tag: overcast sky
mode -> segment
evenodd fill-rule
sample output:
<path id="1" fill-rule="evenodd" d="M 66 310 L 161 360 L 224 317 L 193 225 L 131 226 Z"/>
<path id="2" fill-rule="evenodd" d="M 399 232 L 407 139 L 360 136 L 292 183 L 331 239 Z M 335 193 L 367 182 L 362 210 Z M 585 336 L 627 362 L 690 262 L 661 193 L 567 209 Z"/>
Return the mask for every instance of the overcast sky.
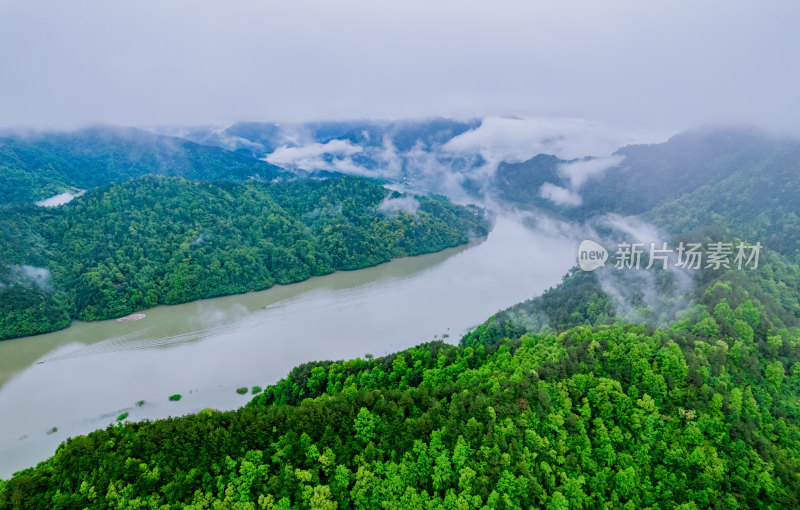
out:
<path id="1" fill-rule="evenodd" d="M 572 117 L 632 126 L 679 128 L 708 123 L 738 122 L 800 131 L 800 2 L 715 0 L 466 1 L 228 0 L 164 0 L 126 1 L 0 0 L 0 126 L 63 127 L 99 122 L 135 125 L 216 123 L 240 120 L 300 121 L 321 119 L 499 115 L 504 116 Z"/>

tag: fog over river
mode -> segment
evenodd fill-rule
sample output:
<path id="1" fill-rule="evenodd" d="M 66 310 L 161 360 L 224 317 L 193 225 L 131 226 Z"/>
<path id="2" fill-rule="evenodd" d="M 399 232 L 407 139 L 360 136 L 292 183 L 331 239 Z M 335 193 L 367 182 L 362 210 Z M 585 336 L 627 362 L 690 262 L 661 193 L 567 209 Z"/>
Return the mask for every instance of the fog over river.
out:
<path id="1" fill-rule="evenodd" d="M 399 259 L 373 268 L 332 274 L 264 291 L 149 309 L 144 319 L 133 322 L 104 321 L 88 323 L 76 322 L 68 329 L 48 334 L 0 342 L 0 478 L 7 479 L 12 473 L 49 457 L 64 439 L 110 425 L 122 412 L 129 412 L 128 420 L 152 419 L 195 412 L 205 408 L 234 409 L 244 405 L 251 396 L 236 394 L 236 387 L 273 384 L 287 375 L 291 368 L 306 361 L 362 357 L 368 353 L 379 356 L 439 338 L 455 344 L 462 334 L 500 309 L 529 298 L 560 282 L 561 277 L 574 263 L 578 240 L 544 223 L 530 229 L 518 217 L 500 216 L 488 238 L 465 246 L 423 256 Z M 168 401 L 171 394 L 182 394 L 179 402 Z"/>

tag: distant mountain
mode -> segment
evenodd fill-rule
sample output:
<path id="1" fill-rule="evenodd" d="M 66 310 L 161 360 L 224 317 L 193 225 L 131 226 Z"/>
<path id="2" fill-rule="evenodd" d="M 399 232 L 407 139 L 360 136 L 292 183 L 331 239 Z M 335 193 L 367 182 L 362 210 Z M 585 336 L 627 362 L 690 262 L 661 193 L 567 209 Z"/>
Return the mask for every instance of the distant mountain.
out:
<path id="1" fill-rule="evenodd" d="M 707 129 L 682 133 L 661 144 L 631 146 L 620 149 L 617 153 L 625 158 L 621 165 L 587 187 L 583 208 L 587 215 L 608 209 L 625 214 L 641 214 L 666 201 L 693 191 L 699 187 L 719 183 L 734 173 L 742 171 L 756 171 L 778 154 L 792 147 L 800 147 L 800 142 L 774 138 L 752 129 Z"/>
<path id="2" fill-rule="evenodd" d="M 380 148 L 390 142 L 397 151 L 406 152 L 417 146 L 428 148 L 443 145 L 456 136 L 481 125 L 479 119 L 465 122 L 442 118 L 423 120 L 379 121 L 374 120 L 352 121 L 330 121 L 289 124 L 257 122 L 239 122 L 224 128 L 215 127 L 178 129 L 167 129 L 163 132 L 174 134 L 199 143 L 218 146 L 230 150 L 248 150 L 258 157 L 264 157 L 280 147 L 298 147 L 313 143 L 326 144 L 334 140 L 345 141 L 363 148 L 369 147 Z"/>
<path id="3" fill-rule="evenodd" d="M 552 155 L 540 154 L 528 160 L 518 163 L 509 163 L 503 162 L 499 164 L 492 184 L 493 190 L 497 192 L 501 198 L 519 205 L 527 206 L 531 205 L 553 207 L 543 199 L 540 193 L 542 186 L 549 182 L 554 183 L 561 182 L 562 177 L 559 173 L 560 166 L 569 162 Z"/>
<path id="4" fill-rule="evenodd" d="M 777 150 L 745 164 L 736 165 L 732 173 L 719 181 L 702 186 L 673 200 L 667 201 L 644 214 L 643 217 L 670 232 L 680 232 L 712 225 L 721 226 L 739 237 L 763 244 L 786 255 L 796 264 L 800 264 L 800 173 L 800 143 L 783 145 Z"/>
<path id="5" fill-rule="evenodd" d="M 205 146 L 185 139 L 155 134 L 144 130 L 111 126 L 100 126 L 72 132 L 48 132 L 25 135 L 7 135 L 0 138 L 0 202 L 28 202 L 73 189 L 86 189 L 114 182 L 120 182 L 148 174 L 166 175 L 205 180 L 231 179 L 242 180 L 253 178 L 269 181 L 281 175 L 290 175 L 278 167 L 245 154 L 232 152 L 218 147 Z"/>
<path id="6" fill-rule="evenodd" d="M 409 120 L 389 122 L 331 122 L 313 123 L 308 125 L 315 137 L 324 143 L 333 140 L 347 140 L 354 144 L 364 146 L 381 147 L 388 141 L 400 152 L 406 152 L 417 146 L 429 148 L 443 145 L 453 138 L 480 125 L 478 120 L 463 122 L 450 119 L 435 118 L 430 120 L 413 121 Z"/>
<path id="7" fill-rule="evenodd" d="M 556 211 L 569 218 L 581 220 L 597 214 L 613 212 L 625 215 L 636 215 L 644 213 L 670 200 L 676 199 L 701 187 L 721 183 L 736 172 L 759 171 L 779 154 L 800 147 L 800 142 L 775 138 L 751 129 L 726 128 L 689 131 L 675 136 L 665 143 L 622 147 L 614 155 L 620 161 L 594 176 L 589 176 L 578 189 L 572 185 L 565 167 L 578 160 L 566 161 L 550 156 L 540 155 L 521 163 L 500 165 L 491 188 L 500 198 L 524 207 L 540 207 Z M 543 196 L 542 186 L 548 183 L 580 197 L 580 204 L 557 203 Z"/>
<path id="8" fill-rule="evenodd" d="M 479 154 L 452 153 L 444 149 L 445 145 L 454 138 L 481 125 L 481 120 L 460 121 L 441 118 L 422 120 L 380 121 L 373 120 L 312 122 L 291 124 L 240 122 L 227 127 L 185 128 L 161 128 L 161 132 L 183 137 L 199 143 L 213 145 L 266 160 L 274 164 L 305 175 L 324 176 L 335 174 L 354 174 L 388 179 L 397 182 L 404 182 L 418 189 L 437 192 L 460 191 L 452 179 L 479 167 L 485 163 Z"/>

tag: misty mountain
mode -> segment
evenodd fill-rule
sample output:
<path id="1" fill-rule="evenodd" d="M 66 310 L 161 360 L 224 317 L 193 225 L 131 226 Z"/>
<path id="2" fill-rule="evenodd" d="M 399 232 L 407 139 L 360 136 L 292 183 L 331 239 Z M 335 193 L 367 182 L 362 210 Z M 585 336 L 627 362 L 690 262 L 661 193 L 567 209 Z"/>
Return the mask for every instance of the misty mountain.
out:
<path id="1" fill-rule="evenodd" d="M 540 193 L 541 188 L 547 183 L 562 182 L 562 177 L 559 173 L 559 167 L 569 162 L 552 155 L 540 154 L 528 160 L 520 163 L 511 163 L 503 162 L 499 164 L 490 190 L 496 192 L 502 199 L 524 207 L 535 205 L 542 207 L 552 207 L 552 204 L 544 200 Z"/>
<path id="2" fill-rule="evenodd" d="M 275 165 L 217 147 L 203 145 L 184 139 L 156 134 L 139 129 L 113 126 L 99 126 L 71 132 L 47 132 L 21 135 L 8 134 L 0 138 L 0 202 L 29 202 L 69 190 L 86 189 L 114 182 L 120 182 L 148 174 L 166 175 L 205 180 L 231 179 L 242 180 L 253 178 L 269 181 L 281 175 L 290 175 Z"/>
<path id="3" fill-rule="evenodd" d="M 379 147 L 385 144 L 387 140 L 400 152 L 407 152 L 418 146 L 429 148 L 437 147 L 443 145 L 456 136 L 461 134 L 480 125 L 480 121 L 476 120 L 465 122 L 441 118 L 417 121 L 408 120 L 388 122 L 331 122 L 311 123 L 306 125 L 321 143 L 337 139 L 346 140 L 362 146 Z"/>
<path id="4" fill-rule="evenodd" d="M 256 157 L 305 175 L 326 176 L 337 174 L 365 175 L 405 183 L 418 190 L 438 192 L 460 190 L 459 184 L 464 175 L 486 163 L 479 154 L 446 151 L 446 144 L 460 135 L 481 126 L 481 120 L 460 121 L 441 118 L 423 120 L 380 121 L 376 120 L 314 122 L 295 124 L 240 122 L 227 127 L 185 128 L 160 128 L 159 132 L 180 136 L 199 143 L 212 145 Z"/>
<path id="5" fill-rule="evenodd" d="M 761 243 L 788 256 L 796 264 L 800 263 L 800 219 L 797 214 L 800 201 L 800 143 L 789 144 L 749 165 L 739 165 L 737 170 L 727 177 L 712 184 L 702 186 L 673 200 L 667 201 L 644 214 L 643 218 L 656 224 L 670 232 L 681 232 L 713 225 L 719 226 L 742 238 Z"/>
<path id="6" fill-rule="evenodd" d="M 800 142 L 775 138 L 752 129 L 734 128 L 708 129 L 683 132 L 660 144 L 634 145 L 621 148 L 614 153 L 618 161 L 604 169 L 598 164 L 595 174 L 582 175 L 583 181 L 577 186 L 573 185 L 575 174 L 571 168 L 578 160 L 565 161 L 552 156 L 540 155 L 521 163 L 501 163 L 489 188 L 501 198 L 522 207 L 539 207 L 552 210 L 572 219 L 582 220 L 598 214 L 613 212 L 625 215 L 638 215 L 703 186 L 728 185 L 724 180 L 739 172 L 762 172 L 768 163 L 785 151 L 800 148 Z M 562 199 L 557 195 L 546 199 L 548 186 L 558 187 L 563 197 L 575 198 L 574 201 Z M 584 158 L 581 162 L 591 162 L 593 158 Z"/>
<path id="7" fill-rule="evenodd" d="M 544 152 L 521 162 L 515 159 L 526 147 L 487 160 L 481 148 L 464 148 L 463 138 L 490 128 L 485 119 L 463 122 L 445 118 L 415 121 L 347 121 L 288 124 L 243 122 L 224 128 L 200 128 L 172 131 L 196 142 L 210 144 L 265 159 L 276 165 L 307 175 L 326 176 L 338 174 L 351 174 L 377 177 L 416 189 L 475 199 L 484 198 L 523 209 L 545 209 L 572 220 L 583 221 L 594 216 L 611 212 L 623 215 L 639 215 L 706 186 L 731 186 L 727 180 L 735 174 L 770 172 L 766 168 L 780 153 L 797 149 L 799 142 L 775 137 L 751 128 L 704 128 L 680 133 L 662 143 L 623 146 L 604 158 L 575 152 L 567 158 Z M 559 147 L 558 142 L 529 141 L 531 151 Z"/>
<path id="8" fill-rule="evenodd" d="M 574 186 L 574 168 L 602 160 L 594 158 L 567 161 L 550 155 L 539 155 L 521 163 L 501 163 L 487 188 L 487 192 L 516 207 L 549 210 L 572 220 L 583 221 L 609 212 L 627 216 L 639 216 L 673 234 L 711 227 L 720 228 L 739 238 L 757 242 L 788 256 L 795 263 L 800 262 L 800 222 L 796 204 L 800 203 L 800 141 L 775 137 L 750 129 L 728 129 L 696 130 L 678 134 L 665 143 L 622 147 L 613 154 L 620 162 L 604 169 L 599 164 L 594 175 L 584 172 L 580 186 Z"/>
<path id="9" fill-rule="evenodd" d="M 398 151 L 405 152 L 418 145 L 428 148 L 442 145 L 456 136 L 480 125 L 479 120 L 465 122 L 442 118 L 425 120 L 378 121 L 374 120 L 352 121 L 329 121 L 294 124 L 287 124 L 260 122 L 239 122 L 224 128 L 211 127 L 164 130 L 171 133 L 202 144 L 216 145 L 229 150 L 251 150 L 254 156 L 262 157 L 273 152 L 280 147 L 298 147 L 308 143 L 326 144 L 335 140 L 345 141 L 363 148 L 370 147 L 379 148 L 389 141 Z"/>
<path id="10" fill-rule="evenodd" d="M 664 325 L 675 319 L 674 311 L 689 302 L 709 307 L 707 291 L 718 283 L 746 289 L 744 296 L 753 298 L 766 309 L 774 328 L 799 325 L 800 312 L 796 264 L 800 263 L 800 221 L 797 210 L 800 199 L 800 142 L 773 137 L 749 129 L 709 129 L 682 133 L 661 144 L 639 145 L 620 148 L 614 155 L 625 157 L 620 163 L 587 180 L 577 191 L 582 201 L 579 205 L 555 204 L 542 196 L 541 189 L 552 182 L 570 192 L 569 166 L 592 158 L 568 161 L 542 154 L 518 164 L 500 163 L 490 190 L 507 203 L 526 208 L 542 208 L 581 222 L 613 212 L 646 221 L 662 229 L 663 240 L 694 242 L 759 242 L 773 252 L 765 254 L 759 271 L 718 275 L 703 270 L 692 276 L 692 284 L 680 289 L 669 272 L 658 272 L 651 282 L 636 278 L 642 274 L 606 267 L 596 273 L 575 272 L 566 276 L 563 283 L 540 296 L 497 313 L 462 340 L 469 345 L 541 330 L 546 327 L 559 331 L 582 324 L 606 324 L 622 321 Z M 620 288 L 628 289 L 627 296 L 610 296 Z M 643 294 L 646 289 L 656 290 L 651 297 Z M 777 278 L 782 284 L 776 286 L 772 279 Z"/>

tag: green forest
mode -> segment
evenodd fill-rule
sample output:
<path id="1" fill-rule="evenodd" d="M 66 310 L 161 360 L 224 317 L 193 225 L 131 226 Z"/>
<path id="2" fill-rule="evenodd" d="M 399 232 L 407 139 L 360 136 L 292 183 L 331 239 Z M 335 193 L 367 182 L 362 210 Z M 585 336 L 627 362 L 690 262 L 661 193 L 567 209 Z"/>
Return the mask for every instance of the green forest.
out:
<path id="1" fill-rule="evenodd" d="M 774 256 L 759 272 L 730 272 L 701 283 L 694 291 L 701 299 L 665 328 L 620 323 L 554 327 L 523 333 L 509 329 L 497 335 L 465 337 L 459 347 L 433 342 L 378 359 L 307 363 L 296 368 L 283 380 L 267 388 L 242 409 L 228 412 L 204 411 L 197 415 L 148 422 L 119 424 L 65 442 L 51 459 L 0 484 L 0 508 L 306 508 L 310 509 L 647 508 L 792 508 L 800 505 L 800 404 L 800 337 L 796 281 L 788 292 L 782 278 L 798 270 Z M 591 300 L 593 281 L 577 272 L 566 279 Z M 546 311 L 568 295 L 553 290 L 539 309 Z"/>
<path id="2" fill-rule="evenodd" d="M 0 510 L 800 510 L 800 0 L 390 1 L 0 0 L 0 439 Z"/>
<path id="3" fill-rule="evenodd" d="M 492 186 L 499 197 L 520 207 L 539 207 L 551 210 L 571 220 L 584 221 L 596 215 L 612 212 L 624 215 L 637 215 L 673 234 L 685 234 L 699 228 L 713 226 L 729 230 L 737 237 L 759 242 L 786 255 L 795 263 L 800 263 L 800 220 L 797 209 L 800 198 L 800 145 L 796 140 L 775 138 L 754 130 L 729 128 L 681 133 L 662 144 L 628 146 L 618 150 L 615 155 L 621 158 L 620 163 L 601 174 L 602 178 L 590 178 L 581 190 L 582 203 L 576 207 L 558 206 L 540 196 L 541 186 L 547 182 L 569 186 L 559 167 L 568 162 L 549 155 L 539 155 L 523 163 L 500 164 Z"/>
<path id="4" fill-rule="evenodd" d="M 205 410 L 197 414 L 163 420 L 119 423 L 63 442 L 51 458 L 0 483 L 0 510 L 11 509 L 404 509 L 715 509 L 800 507 L 800 236 L 794 203 L 798 197 L 797 146 L 734 130 L 675 137 L 663 145 L 623 147 L 626 163 L 584 194 L 584 205 L 570 211 L 550 207 L 550 213 L 581 221 L 602 210 L 637 215 L 666 229 L 671 241 L 758 240 L 767 247 L 756 270 L 696 270 L 687 284 L 668 271 L 653 271 L 648 282 L 609 266 L 590 273 L 575 268 L 542 295 L 500 311 L 465 334 L 456 346 L 434 341 L 379 358 L 308 362 L 292 369 L 282 381 L 254 389 L 251 402 L 236 411 Z M 261 289 L 343 269 L 355 269 L 460 244 L 488 233 L 488 221 L 482 209 L 453 205 L 442 197 L 410 196 L 387 190 L 379 181 L 359 178 L 194 181 L 172 176 L 145 175 L 123 183 L 105 182 L 61 208 L 42 208 L 20 203 L 4 206 L 0 227 L 0 338 L 64 328 L 73 317 L 88 320 L 117 317 L 149 306 Z M 545 180 L 557 177 L 561 159 L 541 157 L 497 170 L 506 201 L 520 203 Z M 608 286 L 610 281 L 626 290 L 624 307 Z M 681 171 L 666 184 L 650 177 L 650 171 L 668 174 Z"/>
<path id="5" fill-rule="evenodd" d="M 97 188 L 59 208 L 45 208 L 21 204 L 5 206 L 0 217 L 0 328 L 0 339 L 40 333 L 66 327 L 71 319 L 94 320 L 119 317 L 152 306 L 266 289 L 275 284 L 287 284 L 339 270 L 351 270 L 376 265 L 397 257 L 433 252 L 468 242 L 489 232 L 482 209 L 454 205 L 441 197 L 404 197 L 417 204 L 413 210 L 381 209 L 382 203 L 403 197 L 400 193 L 386 190 L 380 182 L 356 177 L 264 183 L 252 180 L 243 183 L 191 181 L 173 177 L 147 176 L 120 184 L 112 184 Z"/>
<path id="6" fill-rule="evenodd" d="M 91 188 L 115 182 L 122 182 L 149 174 L 166 175 L 201 180 L 243 180 L 254 178 L 269 181 L 279 177 L 292 177 L 289 172 L 249 155 L 194 143 L 184 139 L 154 134 L 140 129 L 116 126 L 97 126 L 72 132 L 53 132 L 35 133 L 24 136 L 0 136 L 0 203 L 23 203 L 46 198 L 59 193 Z"/>

